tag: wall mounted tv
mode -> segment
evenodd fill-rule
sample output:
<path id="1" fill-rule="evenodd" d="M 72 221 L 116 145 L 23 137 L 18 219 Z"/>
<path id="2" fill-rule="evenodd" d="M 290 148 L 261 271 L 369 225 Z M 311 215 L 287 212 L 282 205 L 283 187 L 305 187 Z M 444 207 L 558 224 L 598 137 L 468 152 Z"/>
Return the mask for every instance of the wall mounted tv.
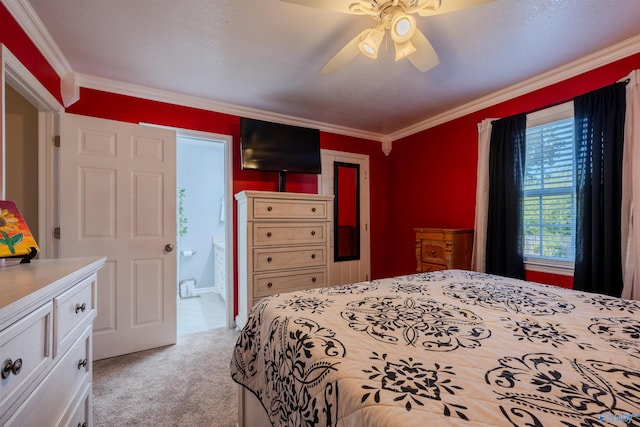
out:
<path id="1" fill-rule="evenodd" d="M 284 192 L 286 179 L 284 175 L 288 172 L 310 174 L 321 174 L 320 139 L 319 130 L 246 118 L 241 118 L 241 150 L 242 168 L 264 171 L 272 171 L 279 172 L 279 190 Z"/>

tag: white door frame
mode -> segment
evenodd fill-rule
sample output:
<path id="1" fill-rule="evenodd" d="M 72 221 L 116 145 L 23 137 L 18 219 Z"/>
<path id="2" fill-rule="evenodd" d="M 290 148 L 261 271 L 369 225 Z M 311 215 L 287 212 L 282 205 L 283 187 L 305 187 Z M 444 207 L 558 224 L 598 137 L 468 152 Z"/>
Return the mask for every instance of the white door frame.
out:
<path id="1" fill-rule="evenodd" d="M 38 171 L 39 175 L 38 190 L 38 202 L 39 208 L 38 219 L 40 258 L 52 258 L 57 256 L 58 250 L 57 242 L 51 236 L 57 220 L 56 184 L 57 168 L 56 157 L 52 139 L 57 129 L 57 114 L 64 110 L 63 106 L 57 100 L 39 81 L 11 52 L 6 46 L 0 44 L 0 132 L 0 199 L 4 199 L 6 194 L 5 157 L 6 137 L 4 123 L 5 114 L 4 85 L 8 84 L 33 105 L 38 111 Z"/>
<path id="2" fill-rule="evenodd" d="M 229 135 L 219 134 L 180 128 L 171 128 L 176 130 L 178 136 L 190 138 L 218 141 L 224 143 L 225 167 L 224 179 L 225 221 L 225 287 L 226 323 L 226 328 L 235 328 L 234 308 L 235 304 L 233 285 L 234 281 L 233 268 L 235 260 L 235 252 L 233 244 L 233 161 L 233 138 Z"/>

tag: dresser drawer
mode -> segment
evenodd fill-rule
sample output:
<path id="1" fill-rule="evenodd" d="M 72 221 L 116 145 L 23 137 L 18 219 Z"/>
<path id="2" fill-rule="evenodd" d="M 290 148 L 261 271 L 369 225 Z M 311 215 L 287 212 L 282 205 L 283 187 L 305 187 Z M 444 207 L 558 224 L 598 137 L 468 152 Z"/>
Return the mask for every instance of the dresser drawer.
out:
<path id="1" fill-rule="evenodd" d="M 327 219 L 329 214 L 327 201 L 317 200 L 285 200 L 262 198 L 255 198 L 253 202 L 253 219 L 275 219 L 279 220 L 286 219 Z"/>
<path id="2" fill-rule="evenodd" d="M 96 316 L 95 296 L 96 294 L 96 275 L 93 274 L 80 282 L 53 300 L 54 302 L 54 338 L 53 349 L 54 357 L 62 353 L 71 346 L 88 322 L 92 321 Z"/>
<path id="3" fill-rule="evenodd" d="M 442 241 L 434 241 L 422 240 L 422 261 L 425 262 L 434 263 L 447 264 L 446 242 Z"/>
<path id="4" fill-rule="evenodd" d="M 0 369 L 3 373 L 0 377 L 0 414 L 4 414 L 8 408 L 46 370 L 52 360 L 51 342 L 52 304 L 49 302 L 0 332 Z"/>
<path id="5" fill-rule="evenodd" d="M 471 256 L 473 244 L 473 230 L 469 229 L 416 228 L 415 227 L 416 239 L 416 252 L 417 270 L 418 272 L 439 270 L 444 269 L 463 269 L 468 270 L 471 266 Z"/>
<path id="6" fill-rule="evenodd" d="M 262 248 L 254 249 L 253 264 L 254 271 L 258 272 L 292 268 L 299 268 L 325 266 L 327 257 L 325 246 L 293 246 L 282 248 Z"/>
<path id="7" fill-rule="evenodd" d="M 302 272 L 298 271 L 294 272 L 263 274 L 254 276 L 254 296 L 258 299 L 278 293 L 321 287 L 327 286 L 326 279 L 326 269 L 320 269 L 316 270 L 309 270 Z"/>
<path id="8" fill-rule="evenodd" d="M 75 403 L 69 407 L 67 412 L 63 417 L 59 424 L 60 426 L 81 427 L 91 426 L 93 420 L 91 395 L 92 385 L 90 382 L 86 382 L 78 391 L 77 395 L 71 400 Z"/>
<path id="9" fill-rule="evenodd" d="M 82 385 L 91 382 L 91 326 L 88 326 L 68 352 L 57 363 L 53 369 L 8 421 L 6 426 L 60 426 L 64 414 L 69 412 L 76 403 L 73 399 Z"/>
<path id="10" fill-rule="evenodd" d="M 321 244 L 327 241 L 327 226 L 323 223 L 314 223 L 253 223 L 253 245 L 258 246 L 292 244 Z"/>
<path id="11" fill-rule="evenodd" d="M 447 269 L 447 266 L 442 264 L 424 263 L 424 261 L 421 265 L 421 272 L 431 272 L 436 271 L 443 270 Z"/>

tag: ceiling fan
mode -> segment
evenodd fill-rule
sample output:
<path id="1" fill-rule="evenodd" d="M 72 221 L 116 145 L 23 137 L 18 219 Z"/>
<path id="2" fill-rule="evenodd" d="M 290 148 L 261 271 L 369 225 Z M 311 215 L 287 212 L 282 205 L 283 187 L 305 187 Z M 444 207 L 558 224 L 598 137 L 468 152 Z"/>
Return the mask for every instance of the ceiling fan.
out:
<path id="1" fill-rule="evenodd" d="M 332 57 L 321 69 L 321 73 L 328 74 L 332 73 L 349 62 L 360 53 L 371 58 L 377 58 L 379 48 L 388 29 L 395 48 L 395 61 L 406 58 L 420 71 L 425 72 L 439 64 L 439 59 L 432 45 L 417 27 L 415 18 L 411 15 L 416 13 L 420 16 L 429 16 L 447 13 L 490 2 L 495 0 L 281 0 L 286 2 L 344 13 L 359 15 L 368 15 L 380 23 L 363 31 L 354 38 Z"/>

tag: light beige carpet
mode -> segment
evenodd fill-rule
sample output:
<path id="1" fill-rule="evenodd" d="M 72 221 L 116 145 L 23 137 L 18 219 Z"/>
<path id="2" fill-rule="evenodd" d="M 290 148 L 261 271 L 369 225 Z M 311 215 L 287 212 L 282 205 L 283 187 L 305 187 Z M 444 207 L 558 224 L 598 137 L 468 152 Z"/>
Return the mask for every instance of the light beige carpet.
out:
<path id="1" fill-rule="evenodd" d="M 224 327 L 212 330 L 179 337 L 176 345 L 126 355 L 94 362 L 93 390 L 94 422 L 95 427 L 118 426 L 192 426 L 231 427 L 237 424 L 237 384 L 231 379 L 229 368 L 233 348 L 239 332 Z"/>

